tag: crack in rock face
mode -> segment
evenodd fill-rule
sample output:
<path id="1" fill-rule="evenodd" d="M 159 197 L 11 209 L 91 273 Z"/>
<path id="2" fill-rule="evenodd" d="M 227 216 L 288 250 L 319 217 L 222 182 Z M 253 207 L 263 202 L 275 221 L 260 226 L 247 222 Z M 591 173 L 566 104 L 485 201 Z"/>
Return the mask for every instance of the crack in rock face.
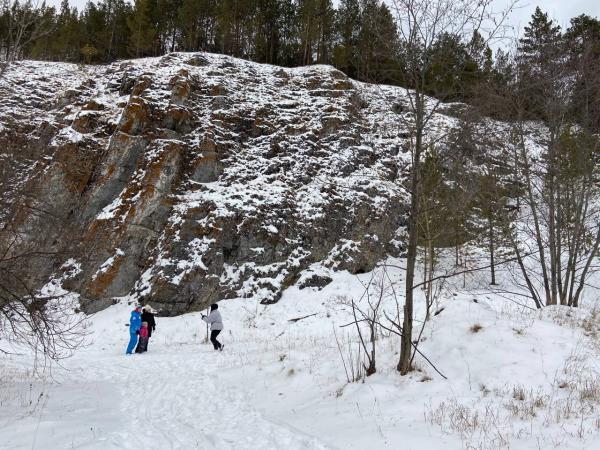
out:
<path id="1" fill-rule="evenodd" d="M 53 278 L 61 278 L 64 288 L 79 293 L 83 308 L 90 313 L 108 306 L 114 297 L 130 295 L 170 315 L 200 309 L 220 298 L 253 297 L 264 303 L 276 302 L 284 289 L 299 282 L 302 272 L 317 262 L 329 269 L 361 273 L 371 270 L 382 257 L 401 254 L 399 235 L 405 225 L 408 195 L 400 187 L 407 174 L 409 155 L 401 150 L 409 141 L 398 119 L 397 106 L 407 94 L 402 88 L 357 83 L 329 66 L 289 69 L 257 64 L 219 55 L 174 53 L 167 56 L 88 67 L 67 64 L 24 61 L 11 65 L 0 82 L 0 147 L 6 148 L 2 157 L 2 193 L 9 205 L 0 218 L 19 236 L 12 252 L 35 247 L 58 253 L 60 260 L 35 260 L 22 267 L 30 280 L 41 286 Z M 310 276 L 299 284 L 322 287 L 332 279 L 326 275 Z M 441 124 L 454 120 L 440 115 Z"/>

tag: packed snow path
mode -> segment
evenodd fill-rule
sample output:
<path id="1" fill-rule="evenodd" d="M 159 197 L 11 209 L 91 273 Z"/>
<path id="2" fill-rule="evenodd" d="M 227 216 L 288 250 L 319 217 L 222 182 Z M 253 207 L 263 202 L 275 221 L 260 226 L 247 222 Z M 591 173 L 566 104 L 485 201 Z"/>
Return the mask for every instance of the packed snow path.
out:
<path id="1" fill-rule="evenodd" d="M 167 449 L 323 449 L 328 448 L 314 438 L 282 425 L 270 422 L 255 410 L 243 384 L 232 385 L 219 379 L 219 372 L 231 355 L 212 351 L 210 344 L 165 346 L 157 336 L 151 339 L 150 350 L 147 354 L 126 356 L 113 345 L 102 350 L 96 347 L 81 353 L 68 363 L 69 372 L 61 376 L 61 383 L 47 393 L 47 403 L 31 418 L 29 430 L 24 429 L 22 420 L 12 434 L 6 429 L 0 431 L 3 436 L 8 431 L 8 449 L 30 448 L 50 449 L 81 448 L 125 449 L 138 448 L 147 444 L 154 448 Z M 86 420 L 78 426 L 77 416 L 87 415 Z M 60 423 L 68 423 L 70 430 L 60 430 Z M 69 393 L 62 392 L 68 387 Z"/>
<path id="2" fill-rule="evenodd" d="M 14 391 L 6 391 L 0 382 L 0 403 L 4 406 L 16 405 L 20 414 L 10 414 L 10 408 L 0 408 L 0 449 L 32 449 L 55 450 L 72 449 L 137 449 L 147 447 L 162 449 L 216 449 L 220 450 L 285 449 L 329 449 L 315 438 L 290 427 L 267 420 L 253 405 L 252 392 L 241 378 L 235 381 L 221 374 L 229 368 L 239 366 L 239 352 L 226 350 L 230 339 L 227 329 L 220 339 L 227 346 L 223 352 L 215 352 L 210 343 L 204 341 L 206 329 L 198 314 L 169 318 L 157 318 L 157 329 L 150 339 L 148 353 L 125 355 L 129 334 L 126 326 L 131 308 L 128 304 L 122 303 L 89 317 L 89 345 L 78 350 L 72 358 L 63 361 L 64 366 L 44 371 L 46 383 L 24 379 L 11 380 Z"/>
<path id="3" fill-rule="evenodd" d="M 130 423 L 125 433 L 125 442 L 131 442 L 131 447 L 140 448 L 137 439 L 142 429 L 144 438 L 164 449 L 171 448 L 265 449 L 270 448 L 303 449 L 325 449 L 316 440 L 265 420 L 252 406 L 250 400 L 244 392 L 242 382 L 237 386 L 225 385 L 219 378 L 220 360 L 228 357 L 227 353 L 216 353 L 209 346 L 204 345 L 176 352 L 163 347 L 159 349 L 160 353 L 151 353 L 118 359 L 111 368 L 110 357 L 102 367 L 97 367 L 97 372 L 114 381 L 120 380 L 122 400 L 121 409 L 125 416 L 131 416 Z"/>

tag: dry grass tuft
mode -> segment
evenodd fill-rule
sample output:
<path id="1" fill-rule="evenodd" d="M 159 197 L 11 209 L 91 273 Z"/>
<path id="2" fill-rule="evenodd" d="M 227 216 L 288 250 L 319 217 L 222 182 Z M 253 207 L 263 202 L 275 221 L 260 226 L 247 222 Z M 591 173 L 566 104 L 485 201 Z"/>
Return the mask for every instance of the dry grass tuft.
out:
<path id="1" fill-rule="evenodd" d="M 484 397 L 488 395 L 491 392 L 485 384 L 480 384 L 479 387 L 480 391 Z"/>
<path id="2" fill-rule="evenodd" d="M 525 391 L 524 390 L 522 386 L 514 386 L 513 389 L 512 398 L 516 400 L 523 401 L 526 399 Z"/>
<path id="3" fill-rule="evenodd" d="M 474 334 L 477 333 L 483 329 L 483 326 L 478 323 L 473 325 L 469 328 L 470 332 Z"/>

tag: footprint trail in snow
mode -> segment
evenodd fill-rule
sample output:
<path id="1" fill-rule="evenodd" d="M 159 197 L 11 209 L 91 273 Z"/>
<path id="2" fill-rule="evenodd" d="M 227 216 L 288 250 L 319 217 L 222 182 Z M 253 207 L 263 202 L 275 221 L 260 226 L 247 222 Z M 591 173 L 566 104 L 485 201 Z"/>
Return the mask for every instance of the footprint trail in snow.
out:
<path id="1" fill-rule="evenodd" d="M 248 395 L 244 391 L 243 380 L 236 386 L 228 385 L 219 378 L 219 371 L 228 356 L 226 352 L 218 353 L 195 347 L 192 351 L 183 347 L 166 352 L 157 345 L 148 354 L 127 356 L 121 355 L 104 355 L 91 363 L 77 376 L 92 377 L 87 381 L 107 381 L 119 386 L 121 402 L 119 406 L 123 421 L 123 429 L 109 433 L 106 439 L 114 448 L 139 448 L 141 442 L 151 442 L 153 447 L 164 449 L 184 449 L 253 450 L 283 449 L 322 450 L 330 448 L 317 439 L 285 426 L 268 421 L 254 408 Z"/>

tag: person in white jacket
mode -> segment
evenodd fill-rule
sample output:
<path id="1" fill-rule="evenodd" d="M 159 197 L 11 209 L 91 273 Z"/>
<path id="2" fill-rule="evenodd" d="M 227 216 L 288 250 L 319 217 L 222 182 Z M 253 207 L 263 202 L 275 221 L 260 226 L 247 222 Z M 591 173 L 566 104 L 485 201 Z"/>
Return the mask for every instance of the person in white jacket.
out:
<path id="1" fill-rule="evenodd" d="M 211 328 L 211 333 L 210 340 L 213 345 L 215 350 L 219 350 L 222 351 L 224 346 L 216 338 L 223 329 L 223 324 L 220 312 L 218 310 L 218 304 L 211 304 L 211 313 L 207 316 L 202 314 L 202 320 L 209 324 Z"/>

